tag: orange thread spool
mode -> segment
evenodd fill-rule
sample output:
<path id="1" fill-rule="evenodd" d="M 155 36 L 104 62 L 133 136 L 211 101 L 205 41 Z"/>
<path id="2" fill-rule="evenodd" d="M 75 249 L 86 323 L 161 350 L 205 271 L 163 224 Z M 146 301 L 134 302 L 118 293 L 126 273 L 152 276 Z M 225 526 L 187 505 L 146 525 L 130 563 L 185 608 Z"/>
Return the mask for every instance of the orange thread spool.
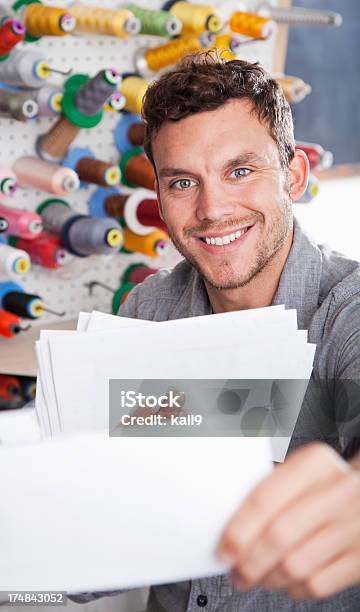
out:
<path id="1" fill-rule="evenodd" d="M 76 22 L 73 16 L 69 14 L 66 10 L 62 8 L 46 6 L 38 3 L 34 3 L 27 6 L 25 13 L 25 26 L 27 31 L 31 36 L 40 37 L 45 35 L 56 36 L 63 36 L 68 34 L 74 30 Z"/>
<path id="2" fill-rule="evenodd" d="M 118 166 L 107 162 L 91 158 L 84 157 L 80 159 L 76 166 L 76 171 L 81 181 L 96 184 L 102 186 L 117 185 L 120 181 L 121 174 Z"/>
<path id="3" fill-rule="evenodd" d="M 107 197 L 104 203 L 104 210 L 108 215 L 119 219 L 124 217 L 124 211 L 126 202 L 129 196 L 120 194 L 115 194 Z"/>
<path id="4" fill-rule="evenodd" d="M 190 37 L 183 37 L 155 48 L 151 48 L 146 51 L 144 55 L 146 61 L 149 69 L 154 72 L 173 64 L 177 63 L 181 58 L 187 55 L 204 50 L 204 47 L 196 36 Z"/>
<path id="5" fill-rule="evenodd" d="M 154 190 L 155 174 L 154 170 L 149 160 L 143 155 L 135 155 L 129 159 L 125 167 L 125 177 L 127 182 L 134 185 L 143 187 L 150 190 Z"/>
<path id="6" fill-rule="evenodd" d="M 276 24 L 272 19 L 260 16 L 255 14 L 243 12 L 234 12 L 229 21 L 229 26 L 232 31 L 251 37 L 260 39 L 264 39 L 277 30 Z"/>
<path id="7" fill-rule="evenodd" d="M 159 257 L 165 250 L 169 242 L 169 237 L 165 232 L 158 230 L 144 236 L 141 236 L 133 232 L 126 227 L 124 230 L 124 248 L 127 250 L 144 254 L 153 257 Z"/>
<path id="8" fill-rule="evenodd" d="M 20 322 L 20 318 L 16 315 L 7 311 L 0 310 L 0 335 L 4 337 L 9 338 L 13 337 L 21 331 Z"/>
<path id="9" fill-rule="evenodd" d="M 145 132 L 145 124 L 141 122 L 139 122 L 131 125 L 128 131 L 128 138 L 131 143 L 135 146 L 143 146 L 144 142 Z"/>

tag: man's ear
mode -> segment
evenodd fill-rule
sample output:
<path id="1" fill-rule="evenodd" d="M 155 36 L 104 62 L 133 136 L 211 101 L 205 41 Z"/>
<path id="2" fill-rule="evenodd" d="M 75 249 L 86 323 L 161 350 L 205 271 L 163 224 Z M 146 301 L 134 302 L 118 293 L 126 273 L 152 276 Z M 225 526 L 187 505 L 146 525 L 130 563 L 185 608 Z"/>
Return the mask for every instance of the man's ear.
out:
<path id="1" fill-rule="evenodd" d="M 305 153 L 301 150 L 296 149 L 294 157 L 289 165 L 290 181 L 290 190 L 289 194 L 292 201 L 296 201 L 300 199 L 307 187 L 309 177 L 310 169 L 309 161 Z"/>
<path id="2" fill-rule="evenodd" d="M 157 178 L 155 178 L 154 187 L 157 197 L 158 204 L 159 210 L 159 214 L 161 218 L 164 222 L 165 224 L 164 216 L 163 218 L 163 213 L 161 203 L 159 187 L 158 183 Z"/>

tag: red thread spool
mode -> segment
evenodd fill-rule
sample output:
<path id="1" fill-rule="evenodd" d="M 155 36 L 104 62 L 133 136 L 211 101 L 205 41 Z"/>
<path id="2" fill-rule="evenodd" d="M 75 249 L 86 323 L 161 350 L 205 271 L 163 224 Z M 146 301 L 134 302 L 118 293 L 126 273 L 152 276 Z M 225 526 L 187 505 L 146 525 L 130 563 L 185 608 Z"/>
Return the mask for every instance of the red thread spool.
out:
<path id="1" fill-rule="evenodd" d="M 21 396 L 21 387 L 19 381 L 16 377 L 8 375 L 4 375 L 0 374 L 0 398 L 3 400 L 9 401 L 17 399 Z"/>
<path id="2" fill-rule="evenodd" d="M 0 310 L 0 335 L 4 337 L 9 338 L 13 337 L 21 331 L 20 322 L 20 318 L 16 315 L 4 310 Z"/>
<path id="3" fill-rule="evenodd" d="M 17 239 L 16 242 L 16 247 L 22 249 L 28 253 L 33 264 L 36 264 L 49 269 L 56 269 L 61 267 L 68 262 L 70 255 L 63 247 L 58 237 L 43 231 L 35 240 Z"/>
<path id="4" fill-rule="evenodd" d="M 20 21 L 8 19 L 0 26 L 0 57 L 3 57 L 9 54 L 16 44 L 24 40 L 25 33 L 25 29 L 23 25 Z"/>
<path id="5" fill-rule="evenodd" d="M 157 200 L 153 199 L 146 199 L 141 201 L 137 209 L 137 216 L 138 220 L 142 225 L 154 227 L 161 229 L 166 232 L 168 231 L 166 225 L 160 216 L 159 211 Z"/>
<path id="6" fill-rule="evenodd" d="M 142 282 L 149 276 L 158 272 L 158 268 L 152 268 L 145 265 L 140 265 L 133 268 L 128 275 L 126 279 L 128 283 L 138 284 Z"/>

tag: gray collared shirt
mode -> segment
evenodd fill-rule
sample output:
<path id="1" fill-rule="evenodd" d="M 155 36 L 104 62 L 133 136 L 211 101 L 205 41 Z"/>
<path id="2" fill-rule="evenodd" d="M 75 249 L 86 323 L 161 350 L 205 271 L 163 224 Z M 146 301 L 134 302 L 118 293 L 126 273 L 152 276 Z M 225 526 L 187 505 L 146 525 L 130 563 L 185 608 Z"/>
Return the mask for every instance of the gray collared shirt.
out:
<path id="1" fill-rule="evenodd" d="M 325 441 L 341 452 L 349 439 L 355 436 L 359 437 L 360 393 L 356 382 L 360 377 L 360 264 L 324 246 L 318 246 L 307 236 L 295 219 L 293 243 L 281 276 L 272 305 L 282 304 L 297 311 L 299 329 L 308 329 L 308 341 L 317 345 L 312 376 L 291 441 L 290 450 L 301 444 L 315 440 Z M 195 612 L 203 608 L 208 612 L 279 612 L 283 611 L 352 612 L 360 609 L 360 587 L 348 589 L 326 600 L 307 600 L 296 602 L 280 592 L 268 592 L 257 588 L 242 594 L 233 587 L 227 575 L 151 587 L 147 612 Z M 209 314 L 212 310 L 204 284 L 196 270 L 186 261 L 182 261 L 172 270 L 163 270 L 148 278 L 134 289 L 118 313 L 122 316 L 159 321 Z M 91 599 L 97 595 L 84 594 L 83 601 Z"/>

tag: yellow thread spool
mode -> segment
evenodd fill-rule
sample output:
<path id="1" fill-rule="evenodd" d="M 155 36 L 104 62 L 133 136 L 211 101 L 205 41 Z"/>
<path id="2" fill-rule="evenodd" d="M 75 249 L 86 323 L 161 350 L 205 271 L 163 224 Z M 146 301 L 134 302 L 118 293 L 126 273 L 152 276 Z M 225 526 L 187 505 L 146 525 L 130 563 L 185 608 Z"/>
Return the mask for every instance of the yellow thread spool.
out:
<path id="1" fill-rule="evenodd" d="M 142 105 L 142 101 L 146 91 L 148 87 L 148 83 L 140 77 L 135 76 L 131 76 L 123 79 L 120 89 L 122 94 L 126 97 L 125 109 L 128 111 L 137 114 L 141 114 Z"/>
<path id="2" fill-rule="evenodd" d="M 215 39 L 215 43 L 212 48 L 218 49 L 220 53 L 222 58 L 226 60 L 234 60 L 238 58 L 231 50 L 231 44 L 233 40 L 233 36 L 226 34 L 220 34 L 222 35 L 217 35 Z"/>
<path id="3" fill-rule="evenodd" d="M 70 18 L 69 11 L 62 8 L 45 6 L 40 4 L 35 3 L 27 6 L 25 13 L 25 26 L 27 31 L 31 36 L 40 37 L 45 35 L 56 36 L 63 36 L 68 34 L 75 29 L 75 20 Z"/>
<path id="4" fill-rule="evenodd" d="M 234 12 L 229 21 L 229 26 L 232 31 L 239 33 L 243 35 L 255 38 L 264 39 L 271 35 L 277 29 L 276 23 L 270 18 L 262 17 L 256 14 L 241 12 Z"/>
<path id="5" fill-rule="evenodd" d="M 126 227 L 124 230 L 124 248 L 129 251 L 136 252 L 153 257 L 157 257 L 161 255 L 157 247 L 158 243 L 164 244 L 169 242 L 169 238 L 167 234 L 161 230 L 157 230 L 144 236 L 141 236 L 133 232 Z"/>
<path id="6" fill-rule="evenodd" d="M 205 47 L 202 46 L 198 38 L 194 37 L 182 38 L 172 41 L 158 47 L 148 49 L 144 55 L 149 69 L 155 72 L 165 67 L 178 62 L 183 57 L 189 54 L 202 51 Z"/>
<path id="7" fill-rule="evenodd" d="M 272 78 L 275 78 L 281 87 L 285 96 L 286 100 L 290 103 L 297 103 L 301 101 L 309 94 L 310 94 L 312 89 L 310 85 L 306 83 L 301 79 L 297 77 L 288 75 L 277 75 Z"/>
<path id="8" fill-rule="evenodd" d="M 220 30 L 222 26 L 222 21 L 217 9 L 212 6 L 204 6 L 182 1 L 177 2 L 171 7 L 169 12 L 179 18 L 183 25 L 182 33 L 187 34 L 197 34 L 208 30 L 212 32 L 215 32 Z"/>
<path id="9" fill-rule="evenodd" d="M 69 8 L 69 12 L 76 18 L 76 25 L 75 30 L 81 32 L 88 32 L 95 33 L 123 38 L 127 37 L 132 34 L 137 34 L 140 30 L 141 25 L 139 20 L 127 9 L 114 10 L 110 9 L 100 8 L 79 4 L 75 4 Z"/>

